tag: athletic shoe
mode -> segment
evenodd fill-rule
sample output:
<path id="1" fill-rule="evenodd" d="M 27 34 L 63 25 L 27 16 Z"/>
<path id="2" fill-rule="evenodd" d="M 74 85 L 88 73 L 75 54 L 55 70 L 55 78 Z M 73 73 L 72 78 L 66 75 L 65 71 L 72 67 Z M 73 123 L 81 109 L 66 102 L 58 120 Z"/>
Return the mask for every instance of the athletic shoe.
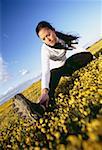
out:
<path id="1" fill-rule="evenodd" d="M 37 119 L 43 116 L 44 112 L 43 106 L 42 108 L 40 105 L 40 104 L 33 103 L 30 101 L 25 97 L 21 94 L 16 94 L 18 95 L 15 95 L 13 103 L 13 108 L 15 113 L 16 111 L 20 116 L 24 118 L 28 118 L 32 120 L 35 119 Z"/>

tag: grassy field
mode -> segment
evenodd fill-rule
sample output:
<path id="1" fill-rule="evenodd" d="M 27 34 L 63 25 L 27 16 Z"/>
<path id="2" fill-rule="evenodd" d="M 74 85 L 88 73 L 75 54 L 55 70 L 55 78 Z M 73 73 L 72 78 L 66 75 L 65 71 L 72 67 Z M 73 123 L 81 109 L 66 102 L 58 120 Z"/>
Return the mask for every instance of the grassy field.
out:
<path id="1" fill-rule="evenodd" d="M 71 77 L 62 77 L 58 86 L 56 90 L 56 105 L 59 107 L 52 112 L 45 112 L 44 117 L 39 119 L 32 122 L 27 119 L 25 120 L 13 112 L 12 105 L 12 99 L 0 106 L 0 150 L 41 150 L 39 149 L 46 150 L 50 150 L 48 149 L 55 150 L 102 150 L 102 56 L 90 62 L 86 67 L 82 68 L 74 73 Z M 32 102 L 36 102 L 40 94 L 41 85 L 41 81 L 38 81 L 31 86 L 23 92 L 24 96 L 31 100 Z M 100 44 L 100 50 L 102 47 L 102 42 L 98 42 L 91 46 L 88 50 L 92 48 L 94 49 L 94 54 L 97 50 Z"/>
<path id="2" fill-rule="evenodd" d="M 94 55 L 98 56 L 98 54 L 100 51 L 102 55 L 102 39 L 101 39 L 88 48 L 88 52 L 89 51 Z"/>

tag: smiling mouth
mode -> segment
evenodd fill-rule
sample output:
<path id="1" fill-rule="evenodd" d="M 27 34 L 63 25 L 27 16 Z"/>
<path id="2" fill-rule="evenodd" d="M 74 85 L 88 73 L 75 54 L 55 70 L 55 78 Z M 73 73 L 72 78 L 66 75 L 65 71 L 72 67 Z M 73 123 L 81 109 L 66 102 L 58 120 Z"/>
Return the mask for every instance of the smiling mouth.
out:
<path id="1" fill-rule="evenodd" d="M 49 44 L 52 46 L 56 45 L 55 44 L 54 40 L 53 42 L 52 40 Z"/>

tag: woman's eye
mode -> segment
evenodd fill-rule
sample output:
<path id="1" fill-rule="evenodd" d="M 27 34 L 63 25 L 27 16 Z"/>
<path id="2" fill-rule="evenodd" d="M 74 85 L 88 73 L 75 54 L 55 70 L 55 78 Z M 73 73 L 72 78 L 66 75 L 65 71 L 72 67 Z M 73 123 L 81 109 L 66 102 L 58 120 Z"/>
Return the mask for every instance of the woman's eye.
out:
<path id="1" fill-rule="evenodd" d="M 41 39 L 44 41 L 45 39 L 46 38 Z"/>
<path id="2" fill-rule="evenodd" d="M 45 37 L 49 37 L 50 36 L 50 32 L 49 34 Z"/>
<path id="3" fill-rule="evenodd" d="M 42 39 L 44 42 L 45 40 L 45 38 L 50 36 L 50 33 L 46 35 L 47 36 Z"/>

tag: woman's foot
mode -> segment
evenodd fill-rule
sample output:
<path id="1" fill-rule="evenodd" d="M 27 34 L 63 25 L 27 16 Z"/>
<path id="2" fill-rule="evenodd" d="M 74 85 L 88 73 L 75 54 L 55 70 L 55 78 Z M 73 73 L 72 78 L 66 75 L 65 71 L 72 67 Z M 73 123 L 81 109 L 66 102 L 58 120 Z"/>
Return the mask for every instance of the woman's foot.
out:
<path id="1" fill-rule="evenodd" d="M 18 113 L 21 117 L 27 118 L 31 120 L 37 119 L 43 116 L 44 112 L 43 106 L 42 108 L 39 104 L 33 103 L 26 98 L 21 94 L 16 94 L 18 95 L 15 95 L 13 103 L 13 106 L 14 112 Z"/>

